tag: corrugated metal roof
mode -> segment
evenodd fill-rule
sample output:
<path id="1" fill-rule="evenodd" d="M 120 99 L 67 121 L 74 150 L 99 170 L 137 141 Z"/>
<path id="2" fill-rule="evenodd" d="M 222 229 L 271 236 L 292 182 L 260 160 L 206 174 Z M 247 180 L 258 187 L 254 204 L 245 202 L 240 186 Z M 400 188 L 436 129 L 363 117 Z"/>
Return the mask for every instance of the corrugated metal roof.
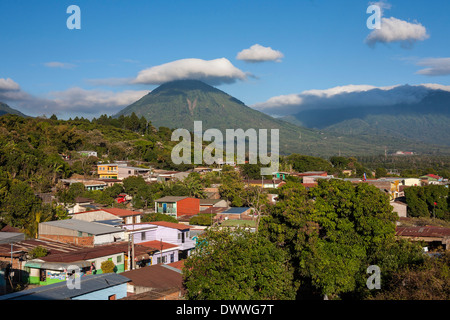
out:
<path id="1" fill-rule="evenodd" d="M 154 221 L 150 222 L 146 222 L 151 225 L 155 225 L 164 227 L 176 229 L 181 230 L 188 230 L 192 228 L 191 226 L 185 225 L 180 223 L 176 223 L 164 221 Z"/>
<path id="2" fill-rule="evenodd" d="M 415 237 L 450 237 L 450 228 L 441 227 L 435 226 L 416 226 L 412 227 L 397 227 L 396 230 L 396 235 L 400 236 Z"/>
<path id="3" fill-rule="evenodd" d="M 100 223 L 83 221 L 84 220 L 70 219 L 62 220 L 44 222 L 40 224 L 48 225 L 73 230 L 80 231 L 88 233 L 95 235 L 99 235 L 119 232 L 124 231 L 118 228 L 108 226 Z"/>
<path id="4" fill-rule="evenodd" d="M 151 240 L 153 241 L 140 242 L 139 245 L 147 247 L 151 249 L 160 251 L 161 250 L 163 251 L 171 249 L 177 248 L 180 246 L 173 244 L 156 240 Z"/>
<path id="5" fill-rule="evenodd" d="M 116 254 L 123 253 L 127 255 L 129 249 L 128 247 L 129 243 L 124 241 L 124 242 L 117 243 L 106 245 L 97 246 L 92 248 L 85 248 L 77 250 L 78 251 L 63 254 L 51 255 L 39 258 L 41 260 L 47 262 L 59 262 L 70 263 L 76 261 L 82 261 L 95 259 L 100 257 L 104 257 Z M 135 257 L 142 258 L 148 257 L 152 250 L 148 248 L 135 243 Z"/>
<path id="6" fill-rule="evenodd" d="M 25 236 L 23 233 L 11 232 L 0 232 L 0 244 L 14 243 L 19 242 L 25 240 Z"/>
<path id="7" fill-rule="evenodd" d="M 200 205 L 213 205 L 218 203 L 219 202 L 224 201 L 226 200 L 220 199 L 200 199 Z"/>
<path id="8" fill-rule="evenodd" d="M 113 215 L 123 217 L 140 215 L 143 213 L 141 212 L 135 211 L 117 208 L 104 208 L 96 210 L 95 210 L 77 213 L 78 214 L 80 214 L 92 212 L 97 212 L 101 211 L 109 213 Z"/>
<path id="9" fill-rule="evenodd" d="M 182 279 L 182 275 L 177 271 L 165 267 L 161 265 L 154 265 L 120 273 L 124 276 L 130 279 L 132 284 L 137 286 L 141 286 L 151 288 L 172 288 L 174 287 L 183 288 Z"/>
<path id="10" fill-rule="evenodd" d="M 105 273 L 107 274 L 89 275 L 81 278 L 79 289 L 70 288 L 65 281 L 58 283 L 48 285 L 0 296 L 0 300 L 67 300 L 90 293 L 108 288 L 129 282 L 131 280 L 119 274 L 111 273 Z"/>
<path id="11" fill-rule="evenodd" d="M 156 200 L 154 201 L 156 202 L 176 202 L 182 200 L 189 197 L 185 196 L 167 196 Z"/>
<path id="12" fill-rule="evenodd" d="M 82 248 L 71 244 L 64 243 L 52 240 L 34 239 L 26 240 L 18 242 L 13 244 L 13 251 L 20 251 L 24 253 L 28 252 L 38 246 L 44 247 L 48 252 L 49 255 L 53 254 L 57 254 L 71 252 L 78 250 Z M 0 244 L 0 256 L 10 256 L 11 245 L 7 244 Z"/>

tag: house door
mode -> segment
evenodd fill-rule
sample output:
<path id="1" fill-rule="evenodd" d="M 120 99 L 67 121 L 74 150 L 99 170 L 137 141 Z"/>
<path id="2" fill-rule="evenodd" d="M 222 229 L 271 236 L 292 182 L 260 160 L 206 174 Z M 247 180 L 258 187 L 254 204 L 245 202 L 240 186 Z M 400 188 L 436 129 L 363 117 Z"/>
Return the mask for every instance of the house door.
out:
<path id="1" fill-rule="evenodd" d="M 167 204 L 165 203 L 163 203 L 163 213 L 167 213 Z"/>
<path id="2" fill-rule="evenodd" d="M 40 282 L 45 282 L 46 280 L 46 270 L 44 269 L 40 269 Z"/>

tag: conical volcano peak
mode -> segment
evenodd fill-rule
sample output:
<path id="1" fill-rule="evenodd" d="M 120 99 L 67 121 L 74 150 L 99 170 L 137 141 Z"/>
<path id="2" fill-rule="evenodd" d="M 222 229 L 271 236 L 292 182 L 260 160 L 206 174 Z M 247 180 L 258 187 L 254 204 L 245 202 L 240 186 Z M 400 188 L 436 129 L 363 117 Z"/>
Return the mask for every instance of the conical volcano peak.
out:
<path id="1" fill-rule="evenodd" d="M 176 80 L 172 81 L 162 84 L 151 92 L 157 93 L 162 91 L 171 90 L 190 91 L 197 90 L 205 92 L 222 92 L 222 91 L 202 81 L 198 80 L 188 79 L 183 80 Z"/>

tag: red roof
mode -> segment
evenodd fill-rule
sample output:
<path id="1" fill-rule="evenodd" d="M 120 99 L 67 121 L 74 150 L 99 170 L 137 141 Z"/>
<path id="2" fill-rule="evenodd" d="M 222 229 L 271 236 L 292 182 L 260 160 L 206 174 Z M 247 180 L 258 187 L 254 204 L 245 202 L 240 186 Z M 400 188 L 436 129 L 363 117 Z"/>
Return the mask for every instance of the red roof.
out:
<path id="1" fill-rule="evenodd" d="M 130 279 L 132 284 L 139 286 L 151 288 L 156 289 L 177 288 L 183 291 L 183 283 L 182 274 L 161 265 L 154 265 L 120 273 L 124 276 Z"/>
<path id="2" fill-rule="evenodd" d="M 302 184 L 305 188 L 309 188 L 317 186 L 319 184 L 316 182 L 314 183 L 302 183 Z"/>
<path id="3" fill-rule="evenodd" d="M 23 233 L 23 231 L 21 229 L 7 225 L 1 229 L 0 232 L 8 232 L 19 233 Z"/>
<path id="4" fill-rule="evenodd" d="M 415 237 L 450 237 L 450 228 L 434 226 L 416 226 L 414 227 L 397 227 L 396 230 L 396 235 L 400 236 Z"/>
<path id="5" fill-rule="evenodd" d="M 49 255 L 41 258 L 40 259 L 47 262 L 70 262 L 86 260 L 122 253 L 128 254 L 128 242 L 122 242 L 106 245 L 97 246 L 92 248 L 85 248 L 79 249 L 75 251 L 63 253 Z M 140 256 L 149 253 L 149 248 L 144 246 L 139 243 L 134 245 L 134 252 L 135 256 Z"/>
<path id="6" fill-rule="evenodd" d="M 170 222 L 162 221 L 154 221 L 152 222 L 148 222 L 148 224 L 156 225 L 180 230 L 185 230 L 190 229 L 193 227 L 182 224 Z"/>
<path id="7" fill-rule="evenodd" d="M 117 208 L 104 208 L 102 209 L 94 210 L 76 213 L 74 214 L 79 214 L 91 212 L 95 212 L 102 211 L 112 214 L 116 216 L 123 217 L 130 216 L 141 215 L 142 213 L 140 212 L 123 209 Z"/>
<path id="8" fill-rule="evenodd" d="M 172 244 L 156 240 L 154 240 L 150 241 L 137 243 L 141 246 L 143 246 L 161 251 L 174 248 L 176 248 L 179 246 Z"/>
<path id="9" fill-rule="evenodd" d="M 427 176 L 435 179 L 440 179 L 443 178 L 437 175 L 432 174 L 428 174 Z"/>
<path id="10" fill-rule="evenodd" d="M 170 266 L 178 269 L 181 270 L 183 269 L 185 260 L 181 260 L 168 264 Z"/>

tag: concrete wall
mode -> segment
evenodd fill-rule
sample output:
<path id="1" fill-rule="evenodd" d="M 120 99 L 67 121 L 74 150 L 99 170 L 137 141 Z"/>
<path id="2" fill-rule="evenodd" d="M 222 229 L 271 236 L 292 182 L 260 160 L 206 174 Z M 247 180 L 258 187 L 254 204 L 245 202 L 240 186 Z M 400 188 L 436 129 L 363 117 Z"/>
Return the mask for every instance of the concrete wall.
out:
<path id="1" fill-rule="evenodd" d="M 39 237 L 41 239 L 48 239 L 71 244 L 87 247 L 93 247 L 94 245 L 94 238 L 93 236 L 85 237 L 80 237 L 72 235 L 60 235 L 44 234 L 40 234 Z"/>
<path id="2" fill-rule="evenodd" d="M 194 215 L 199 213 L 200 211 L 200 200 L 195 198 L 186 198 L 177 202 L 177 215 L 178 217 L 184 215 Z"/>
<path id="3" fill-rule="evenodd" d="M 407 217 L 407 205 L 405 204 L 400 203 L 395 201 L 391 201 L 390 203 L 393 207 L 393 211 L 397 213 L 399 217 Z"/>
<path id="4" fill-rule="evenodd" d="M 101 235 L 94 236 L 94 245 L 99 245 L 112 243 L 125 240 L 125 231 L 118 231 L 118 232 Z M 115 239 L 120 239 L 116 241 L 115 240 Z"/>

